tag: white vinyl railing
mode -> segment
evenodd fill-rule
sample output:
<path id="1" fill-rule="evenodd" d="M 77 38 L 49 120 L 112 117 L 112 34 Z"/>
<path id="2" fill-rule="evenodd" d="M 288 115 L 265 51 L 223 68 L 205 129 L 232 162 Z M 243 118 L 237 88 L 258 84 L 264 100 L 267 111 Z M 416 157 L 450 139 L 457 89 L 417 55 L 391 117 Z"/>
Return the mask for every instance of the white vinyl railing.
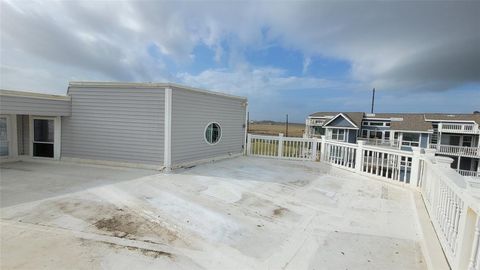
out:
<path id="1" fill-rule="evenodd" d="M 429 215 L 438 237 L 447 259 L 452 269 L 457 269 L 480 270 L 479 229 L 480 231 L 479 217 L 480 209 L 479 204 L 479 200 L 473 197 L 463 177 L 457 174 L 450 168 L 450 164 L 453 160 L 451 158 L 433 157 L 424 157 L 420 160 L 419 167 L 419 185 L 420 191 Z"/>
<path id="2" fill-rule="evenodd" d="M 313 138 L 286 138 L 282 136 L 268 136 L 248 135 L 247 155 L 300 160 L 316 160 L 357 173 L 366 175 L 389 182 L 411 187 L 418 190 L 421 194 L 429 216 L 451 269 L 456 270 L 480 270 L 480 200 L 473 195 L 471 186 L 473 182 L 467 182 L 468 177 L 464 177 L 449 167 L 453 160 L 447 157 L 435 156 L 435 150 L 422 150 L 416 147 L 409 151 L 366 145 L 364 141 L 359 140 L 356 144 L 327 140 L 323 136 L 321 140 Z"/>
<path id="3" fill-rule="evenodd" d="M 384 151 L 386 150 L 365 146 L 362 153 L 363 161 L 361 165 L 361 172 L 365 173 L 393 181 L 406 184 L 410 183 L 412 160 L 412 153 L 404 151 Z"/>
<path id="4" fill-rule="evenodd" d="M 439 131 L 444 132 L 459 133 L 463 133 L 472 134 L 479 133 L 478 125 L 474 124 L 467 124 L 447 123 L 440 123 L 438 127 Z"/>
<path id="5" fill-rule="evenodd" d="M 476 177 L 480 178 L 480 173 L 479 171 L 475 171 L 465 170 L 458 169 L 456 170 L 460 175 L 465 176 Z"/>
<path id="6" fill-rule="evenodd" d="M 480 157 L 480 148 L 478 147 L 467 147 L 461 146 L 447 145 L 429 144 L 429 148 L 432 149 L 436 149 L 437 153 L 451 155 L 459 156 L 474 157 Z"/>
<path id="7" fill-rule="evenodd" d="M 398 148 L 399 146 L 399 140 L 378 139 L 372 138 L 367 138 L 359 137 L 358 140 L 364 140 L 366 145 L 381 146 L 387 147 Z"/>
<path id="8" fill-rule="evenodd" d="M 279 136 L 268 136 L 248 134 L 247 150 L 247 154 L 252 156 L 269 157 L 298 160 L 315 160 L 317 156 L 317 139 L 311 138 L 283 137 L 283 135 Z"/>
<path id="9" fill-rule="evenodd" d="M 322 161 L 330 164 L 333 166 L 342 167 L 346 169 L 354 170 L 356 162 L 357 154 L 357 145 L 348 143 L 335 141 L 323 140 L 321 147 L 321 153 L 323 149 L 324 154 L 321 154 L 320 161 Z"/>

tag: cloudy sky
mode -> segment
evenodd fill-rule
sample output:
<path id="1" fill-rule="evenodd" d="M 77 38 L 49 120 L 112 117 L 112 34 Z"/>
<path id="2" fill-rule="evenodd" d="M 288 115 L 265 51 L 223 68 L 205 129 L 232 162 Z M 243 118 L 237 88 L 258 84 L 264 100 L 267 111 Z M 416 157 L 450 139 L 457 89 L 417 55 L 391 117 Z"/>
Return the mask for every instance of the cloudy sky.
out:
<path id="1" fill-rule="evenodd" d="M 317 111 L 369 111 L 371 88 L 377 88 L 376 112 L 470 112 L 480 109 L 480 1 L 414 1 L 376 2 L 354 1 L 343 2 L 297 1 L 266 2 L 254 1 L 176 1 L 88 1 L 84 2 L 64 1 L 2 1 L 0 5 L 1 29 L 0 88 L 64 94 L 69 81 L 87 80 L 111 81 L 160 82 L 169 81 L 248 97 L 252 119 L 266 119 L 281 120 L 287 112 L 293 120 L 301 122 L 310 113 Z"/>

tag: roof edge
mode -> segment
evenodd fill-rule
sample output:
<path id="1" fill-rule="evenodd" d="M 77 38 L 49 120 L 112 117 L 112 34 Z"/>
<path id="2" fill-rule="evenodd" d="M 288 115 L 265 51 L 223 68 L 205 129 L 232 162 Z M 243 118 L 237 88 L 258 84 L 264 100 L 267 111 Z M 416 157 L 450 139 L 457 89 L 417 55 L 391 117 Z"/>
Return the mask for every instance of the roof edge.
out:
<path id="1" fill-rule="evenodd" d="M 111 87 L 122 88 L 132 88 L 130 87 L 139 88 L 179 88 L 183 90 L 186 90 L 201 93 L 214 95 L 243 100 L 248 100 L 247 97 L 240 96 L 219 92 L 198 88 L 183 85 L 174 83 L 163 83 L 141 82 L 107 82 L 85 81 L 70 81 L 68 88 L 73 87 L 80 87 L 78 88 L 87 87 L 102 87 L 107 88 Z"/>
<path id="2" fill-rule="evenodd" d="M 340 113 L 338 114 L 322 125 L 324 127 L 331 123 L 332 122 L 337 118 L 340 116 L 341 116 L 353 125 L 354 128 L 359 129 L 359 127 L 354 123 L 352 119 L 343 113 Z"/>
<path id="3" fill-rule="evenodd" d="M 48 94 L 33 92 L 22 91 L 12 90 L 0 89 L 0 96 L 11 96 L 18 97 L 35 98 L 40 99 L 57 100 L 70 101 L 71 97 L 67 95 L 60 95 Z"/>

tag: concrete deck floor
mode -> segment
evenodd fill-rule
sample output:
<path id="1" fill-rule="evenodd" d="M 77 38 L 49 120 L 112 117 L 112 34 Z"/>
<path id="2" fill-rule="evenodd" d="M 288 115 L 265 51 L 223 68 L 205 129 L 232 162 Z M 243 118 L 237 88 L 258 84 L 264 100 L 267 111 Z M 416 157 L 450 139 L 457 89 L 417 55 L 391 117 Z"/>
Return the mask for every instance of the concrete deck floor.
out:
<path id="1" fill-rule="evenodd" d="M 103 172 L 101 168 L 78 165 L 17 163 L 1 169 L 1 194 L 10 198 L 2 201 L 0 231 L 1 242 L 0 261 L 1 269 L 269 269 L 426 269 L 419 244 L 420 236 L 411 191 L 317 163 L 311 162 L 284 161 L 242 157 L 196 167 L 168 174 L 149 175 L 151 171 L 110 168 L 110 177 L 96 177 Z M 72 193 L 68 186 L 77 180 L 69 179 L 76 174 L 90 178 L 90 185 L 79 185 Z M 68 184 L 62 189 L 59 183 L 57 193 L 41 187 L 52 182 Z M 37 178 L 38 173 L 45 165 L 49 172 L 48 176 Z M 29 198 L 33 188 L 39 194 L 34 198 Z M 24 171 L 15 174 L 8 170 Z M 12 198 L 18 195 L 21 199 Z"/>

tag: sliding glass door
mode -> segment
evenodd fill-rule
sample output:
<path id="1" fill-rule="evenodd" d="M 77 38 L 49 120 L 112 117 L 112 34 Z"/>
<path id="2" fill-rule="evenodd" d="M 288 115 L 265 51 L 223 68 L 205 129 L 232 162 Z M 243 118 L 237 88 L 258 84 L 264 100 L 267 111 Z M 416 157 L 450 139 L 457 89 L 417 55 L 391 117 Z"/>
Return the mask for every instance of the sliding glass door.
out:
<path id="1" fill-rule="evenodd" d="M 54 119 L 42 119 L 34 118 L 33 121 L 33 151 L 32 153 L 34 157 L 43 157 L 54 158 Z"/>

